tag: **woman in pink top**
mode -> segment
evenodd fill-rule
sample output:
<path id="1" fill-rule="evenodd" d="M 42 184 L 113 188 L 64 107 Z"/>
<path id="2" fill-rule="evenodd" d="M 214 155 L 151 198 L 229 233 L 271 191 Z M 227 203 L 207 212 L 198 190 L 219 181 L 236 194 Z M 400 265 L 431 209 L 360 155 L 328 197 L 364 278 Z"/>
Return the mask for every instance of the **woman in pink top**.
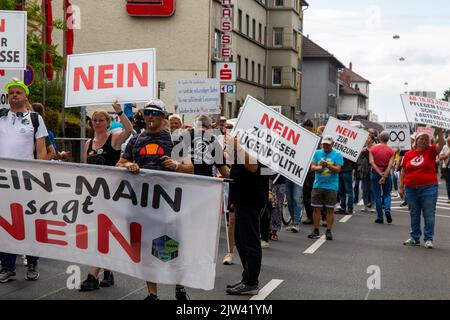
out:
<path id="1" fill-rule="evenodd" d="M 415 148 L 407 153 L 404 157 L 401 166 L 402 168 L 400 178 L 399 193 L 402 198 L 406 195 L 411 218 L 411 227 L 410 238 L 404 242 L 404 245 L 409 245 L 416 246 L 420 245 L 421 229 L 421 214 L 424 218 L 424 246 L 432 250 L 433 244 L 436 206 L 438 195 L 438 179 L 435 162 L 445 143 L 442 129 L 438 129 L 438 145 L 430 144 L 430 138 L 427 133 L 422 132 L 417 134 Z"/>
<path id="2" fill-rule="evenodd" d="M 384 222 L 383 208 L 386 216 L 386 220 L 388 223 L 392 223 L 391 208 L 391 189 L 392 181 L 390 173 L 391 168 L 394 162 L 395 151 L 387 145 L 390 139 L 390 132 L 384 131 L 379 135 L 380 143 L 370 148 L 369 159 L 372 169 L 371 177 L 374 200 L 376 205 L 377 217 L 374 223 L 383 224 Z M 382 205 L 382 196 L 384 201 L 383 200 L 384 209 Z"/>

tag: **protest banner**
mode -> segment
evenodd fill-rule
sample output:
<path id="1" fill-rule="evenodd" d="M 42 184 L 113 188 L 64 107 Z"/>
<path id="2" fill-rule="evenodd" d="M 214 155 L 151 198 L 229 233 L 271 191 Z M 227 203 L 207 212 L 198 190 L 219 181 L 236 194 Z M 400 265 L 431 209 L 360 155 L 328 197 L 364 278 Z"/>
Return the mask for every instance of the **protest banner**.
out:
<path id="1" fill-rule="evenodd" d="M 416 131 L 418 133 L 425 132 L 429 136 L 430 140 L 434 138 L 435 130 L 434 128 L 420 127 L 418 127 Z"/>
<path id="2" fill-rule="evenodd" d="M 8 95 L 5 88 L 6 85 L 15 79 L 22 80 L 23 78 L 23 71 L 21 70 L 0 70 L 0 108 L 10 108 L 8 100 Z"/>
<path id="3" fill-rule="evenodd" d="M 133 50 L 104 52 L 83 54 L 69 55 L 68 58 L 66 74 L 66 96 L 65 107 L 72 107 L 98 105 L 110 105 L 116 100 L 120 103 L 135 103 L 147 101 L 155 97 L 156 87 L 157 83 L 155 77 L 155 64 L 156 54 L 155 49 L 139 49 Z"/>
<path id="4" fill-rule="evenodd" d="M 241 146 L 248 151 L 250 155 L 266 166 L 289 179 L 302 187 L 309 170 L 312 158 L 317 148 L 320 138 L 269 107 L 250 96 L 247 96 L 235 126 L 232 131 L 232 135 L 237 135 Z"/>
<path id="5" fill-rule="evenodd" d="M 23 70 L 26 68 L 27 58 L 27 11 L 18 11 L 0 10 L 0 69 L 18 69 Z"/>
<path id="6" fill-rule="evenodd" d="M 220 114 L 220 81 L 217 79 L 194 79 L 192 80 L 178 80 L 176 86 L 176 98 L 179 114 L 191 114 L 195 115 L 202 114 Z"/>
<path id="7" fill-rule="evenodd" d="M 343 157 L 354 162 L 356 162 L 367 140 L 368 136 L 368 132 L 364 130 L 355 127 L 347 123 L 332 117 L 330 117 L 328 121 L 325 129 L 323 133 L 323 137 L 327 135 L 332 136 L 334 140 L 334 144 L 333 148 L 338 151 L 341 152 Z"/>
<path id="8" fill-rule="evenodd" d="M 411 141 L 410 137 L 411 133 L 410 130 L 409 123 L 385 123 L 384 126 L 385 130 L 390 133 L 390 139 L 388 144 L 392 149 L 402 151 L 411 150 Z"/>
<path id="9" fill-rule="evenodd" d="M 210 291 L 214 286 L 221 213 L 223 182 L 218 179 L 160 171 L 143 170 L 137 175 L 129 173 L 126 169 L 91 165 L 9 159 L 0 159 L 0 252 L 19 253 L 95 266 L 113 270 L 151 282 L 169 284 L 179 284 Z"/>
<path id="10" fill-rule="evenodd" d="M 413 123 L 429 125 L 448 130 L 450 129 L 450 109 L 449 102 L 435 99 L 417 96 L 407 95 L 403 94 L 401 98 L 405 113 L 407 118 L 410 123 Z"/>

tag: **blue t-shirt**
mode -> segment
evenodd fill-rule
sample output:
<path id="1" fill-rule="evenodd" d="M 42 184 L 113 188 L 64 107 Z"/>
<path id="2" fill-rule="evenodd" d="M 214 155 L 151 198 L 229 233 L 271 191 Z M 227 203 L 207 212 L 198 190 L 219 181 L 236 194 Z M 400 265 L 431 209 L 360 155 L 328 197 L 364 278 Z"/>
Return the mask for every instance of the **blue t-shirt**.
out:
<path id="1" fill-rule="evenodd" d="M 313 189 L 322 189 L 338 191 L 339 189 L 339 175 L 326 168 L 323 172 L 315 172 L 315 179 Z M 319 167 L 321 161 L 327 161 L 331 165 L 338 165 L 342 166 L 344 163 L 344 161 L 341 153 L 333 149 L 329 154 L 326 154 L 323 149 L 321 149 L 316 151 L 313 160 Z"/>

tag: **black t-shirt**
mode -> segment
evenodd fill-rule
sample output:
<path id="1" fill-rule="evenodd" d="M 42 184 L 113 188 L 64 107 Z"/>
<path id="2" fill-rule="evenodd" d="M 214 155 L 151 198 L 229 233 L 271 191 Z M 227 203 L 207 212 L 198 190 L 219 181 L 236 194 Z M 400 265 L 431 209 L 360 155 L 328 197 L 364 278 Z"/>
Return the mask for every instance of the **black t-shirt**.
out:
<path id="1" fill-rule="evenodd" d="M 136 162 L 140 168 L 155 170 L 172 171 L 164 167 L 163 168 L 161 157 L 166 156 L 171 157 L 172 151 L 174 146 L 169 132 L 164 130 L 157 133 L 150 133 L 146 131 L 136 135 L 129 141 L 122 156 L 125 160 Z"/>
<path id="2" fill-rule="evenodd" d="M 265 204 L 265 197 L 264 192 L 265 188 L 265 184 L 260 174 L 260 167 L 256 173 L 249 172 L 242 163 L 231 166 L 230 177 L 233 181 L 230 185 L 230 202 L 234 204 L 234 206 L 252 206 L 258 209 L 262 209 Z"/>
<path id="3" fill-rule="evenodd" d="M 225 164 L 225 161 L 223 149 L 214 135 L 202 130 L 190 130 L 177 137 L 180 141 L 174 141 L 176 145 L 177 143 L 190 144 L 184 146 L 191 159 L 194 166 L 194 174 L 198 175 L 211 177 L 214 175 L 213 168 L 215 165 L 218 169 Z"/>
<path id="4" fill-rule="evenodd" d="M 121 151 L 119 150 L 115 150 L 112 146 L 112 134 L 110 134 L 108 138 L 105 142 L 103 146 L 95 150 L 92 148 L 93 143 L 93 139 L 91 139 L 88 146 L 87 155 L 87 163 L 90 164 L 110 166 L 115 166 L 119 160 Z"/>

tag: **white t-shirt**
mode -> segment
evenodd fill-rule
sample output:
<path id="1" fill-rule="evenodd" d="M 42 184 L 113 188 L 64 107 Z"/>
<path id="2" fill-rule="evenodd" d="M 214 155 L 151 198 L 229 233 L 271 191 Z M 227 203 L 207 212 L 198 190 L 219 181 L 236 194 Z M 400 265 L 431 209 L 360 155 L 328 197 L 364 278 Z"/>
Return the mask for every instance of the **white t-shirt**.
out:
<path id="1" fill-rule="evenodd" d="M 8 115 L 0 118 L 0 158 L 34 159 L 34 128 L 31 121 L 30 112 L 25 113 L 25 117 L 17 117 L 15 113 L 10 111 Z M 39 121 L 39 126 L 36 135 L 36 139 L 48 136 L 47 130 L 44 122 L 41 116 L 38 115 Z"/>

